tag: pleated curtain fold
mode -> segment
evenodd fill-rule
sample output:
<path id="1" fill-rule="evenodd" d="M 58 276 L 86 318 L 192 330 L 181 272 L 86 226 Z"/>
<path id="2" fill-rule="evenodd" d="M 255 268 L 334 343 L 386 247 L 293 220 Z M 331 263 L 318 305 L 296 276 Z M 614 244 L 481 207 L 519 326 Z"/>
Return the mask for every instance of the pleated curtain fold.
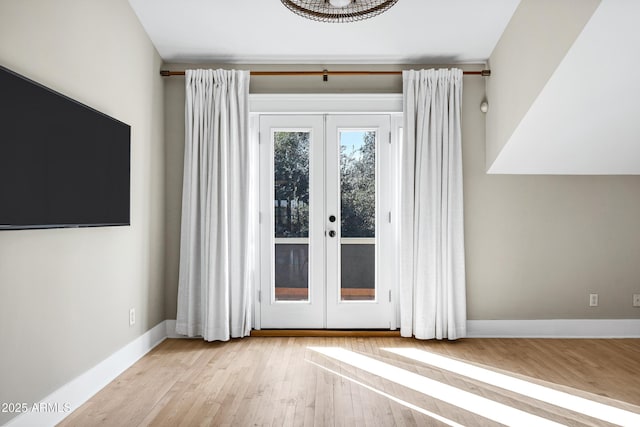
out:
<path id="1" fill-rule="evenodd" d="M 413 336 L 420 339 L 457 339 L 466 336 L 466 306 L 461 129 L 461 112 L 463 73 L 460 69 L 433 70 L 403 71 L 403 99 L 404 107 L 403 140 L 401 145 L 400 208 L 400 304 L 401 334 L 406 337 Z"/>
<path id="2" fill-rule="evenodd" d="M 251 174 L 252 153 L 249 142 L 249 117 L 248 112 L 249 72 L 233 70 L 187 70 L 185 74 L 185 144 L 178 300 L 176 332 L 192 337 L 201 335 L 206 341 L 222 340 L 249 335 L 251 326 L 252 289 L 254 277 L 255 230 L 252 216 L 256 210 Z"/>

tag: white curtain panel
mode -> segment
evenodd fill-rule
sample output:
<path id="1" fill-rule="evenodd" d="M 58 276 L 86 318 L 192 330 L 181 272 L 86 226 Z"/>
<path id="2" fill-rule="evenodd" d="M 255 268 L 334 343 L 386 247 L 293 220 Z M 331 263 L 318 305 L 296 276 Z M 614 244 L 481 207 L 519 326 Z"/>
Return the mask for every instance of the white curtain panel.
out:
<path id="1" fill-rule="evenodd" d="M 256 211 L 251 174 L 252 151 L 249 142 L 248 100 L 249 76 L 248 71 L 226 70 L 186 70 L 185 147 L 178 302 L 176 332 L 192 337 L 201 335 L 206 341 L 225 340 L 249 335 L 251 326 L 251 297 L 254 275 L 253 266 L 254 236 L 252 212 Z"/>
<path id="2" fill-rule="evenodd" d="M 463 75 L 460 69 L 442 70 L 403 71 L 404 135 L 401 147 L 400 208 L 400 297 L 401 335 L 407 337 L 414 336 L 419 339 L 456 339 L 466 336 L 466 310 L 461 136 L 461 110 Z"/>

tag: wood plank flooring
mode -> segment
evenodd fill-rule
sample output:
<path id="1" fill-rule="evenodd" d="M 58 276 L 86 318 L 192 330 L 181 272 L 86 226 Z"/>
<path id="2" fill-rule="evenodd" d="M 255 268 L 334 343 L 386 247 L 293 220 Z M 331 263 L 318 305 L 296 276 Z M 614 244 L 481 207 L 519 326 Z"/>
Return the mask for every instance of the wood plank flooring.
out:
<path id="1" fill-rule="evenodd" d="M 209 343 L 199 340 L 166 340 L 65 419 L 59 426 L 435 426 L 446 425 L 489 426 L 507 424 L 520 426 L 544 424 L 545 420 L 572 426 L 606 426 L 624 423 L 622 416 L 629 416 L 627 423 L 640 420 L 640 340 L 467 339 L 454 342 L 439 342 L 387 337 L 251 337 L 223 343 Z M 589 416 L 558 399 L 553 390 L 587 400 L 584 411 L 609 408 L 613 419 L 597 414 Z M 517 389 L 513 391 L 499 380 L 514 378 L 519 385 L 531 384 L 545 387 L 543 397 Z M 440 361 L 425 363 L 387 350 L 399 351 L 414 350 Z M 474 377 L 474 372 L 507 374 L 493 379 Z M 530 418 L 520 419 L 508 412 L 514 408 Z M 479 398 L 480 407 L 468 407 Z M 471 372 L 462 371 L 459 367 L 471 367 Z M 446 366 L 437 363 L 464 362 Z M 496 403 L 503 406 L 492 409 Z"/>

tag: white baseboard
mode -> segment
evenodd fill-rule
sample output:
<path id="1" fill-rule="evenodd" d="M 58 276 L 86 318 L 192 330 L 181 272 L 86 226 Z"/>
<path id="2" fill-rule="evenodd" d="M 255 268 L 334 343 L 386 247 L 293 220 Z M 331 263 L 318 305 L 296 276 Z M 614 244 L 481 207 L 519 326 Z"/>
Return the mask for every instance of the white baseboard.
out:
<path id="1" fill-rule="evenodd" d="M 640 319 L 552 319 L 548 320 L 467 320 L 467 338 L 473 338 L 640 338 Z M 176 319 L 166 321 L 168 338 L 185 338 L 187 336 L 176 334 L 175 329 Z"/>
<path id="2" fill-rule="evenodd" d="M 553 319 L 549 320 L 467 320 L 467 338 L 473 338 L 640 338 L 640 319 Z M 187 336 L 176 334 L 175 329 L 176 319 L 166 320 L 167 338 L 185 338 Z"/>
<path id="3" fill-rule="evenodd" d="M 9 421 L 5 426 L 12 427 L 53 426 L 61 421 L 133 364 L 152 349 L 167 338 L 167 322 L 163 321 L 92 368 L 58 389 L 41 400 L 42 403 L 59 404 L 58 412 L 25 412 Z M 66 405 L 70 410 L 66 412 L 59 409 Z"/>
<path id="4" fill-rule="evenodd" d="M 467 320 L 467 337 L 472 338 L 640 338 L 640 319 L 555 319 L 551 320 Z"/>

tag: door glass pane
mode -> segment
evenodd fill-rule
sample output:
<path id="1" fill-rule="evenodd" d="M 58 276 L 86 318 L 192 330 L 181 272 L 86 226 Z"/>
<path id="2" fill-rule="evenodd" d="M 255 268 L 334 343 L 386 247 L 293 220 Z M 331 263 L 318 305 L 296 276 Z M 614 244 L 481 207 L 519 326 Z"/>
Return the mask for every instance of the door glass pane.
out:
<path id="1" fill-rule="evenodd" d="M 309 291 L 309 183 L 309 150 L 310 132 L 279 131 L 273 133 L 274 141 L 274 194 L 275 288 L 275 301 L 308 301 Z"/>
<path id="2" fill-rule="evenodd" d="M 376 194 L 376 161 L 375 157 L 376 135 L 374 131 L 350 131 L 340 131 L 340 174 L 341 218 L 341 300 L 375 300 L 375 228 Z"/>

